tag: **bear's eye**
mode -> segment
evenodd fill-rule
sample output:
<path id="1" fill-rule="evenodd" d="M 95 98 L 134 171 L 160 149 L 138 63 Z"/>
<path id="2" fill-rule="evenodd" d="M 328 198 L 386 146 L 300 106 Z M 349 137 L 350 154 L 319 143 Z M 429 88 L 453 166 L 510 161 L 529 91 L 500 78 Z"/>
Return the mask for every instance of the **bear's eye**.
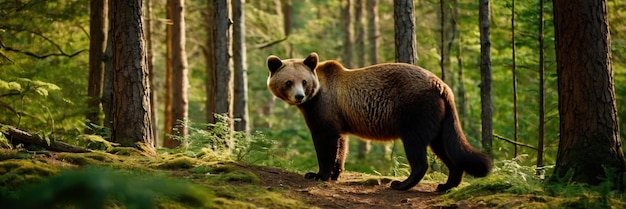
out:
<path id="1" fill-rule="evenodd" d="M 307 81 L 305 80 L 302 81 L 303 86 L 307 84 Z"/>
<path id="2" fill-rule="evenodd" d="M 286 81 L 285 85 L 289 87 L 290 86 L 292 85 L 292 81 Z"/>

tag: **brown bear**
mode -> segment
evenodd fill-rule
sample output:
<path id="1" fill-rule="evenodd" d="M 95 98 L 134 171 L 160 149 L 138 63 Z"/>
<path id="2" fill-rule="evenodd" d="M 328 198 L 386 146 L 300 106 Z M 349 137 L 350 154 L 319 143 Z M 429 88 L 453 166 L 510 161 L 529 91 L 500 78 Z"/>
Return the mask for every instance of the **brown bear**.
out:
<path id="1" fill-rule="evenodd" d="M 464 172 L 476 177 L 484 177 L 491 171 L 492 162 L 489 157 L 473 148 L 468 142 L 462 132 L 451 89 L 441 80 L 430 72 L 414 65 L 395 63 L 380 64 L 357 69 L 346 69 L 338 61 L 329 61 L 318 63 L 318 54 L 312 53 L 304 59 L 294 59 L 282 60 L 272 55 L 267 58 L 267 66 L 270 72 L 267 82 L 268 89 L 277 97 L 298 108 L 303 115 L 312 137 L 316 152 L 319 168 L 318 173 L 307 173 L 304 178 L 320 180 L 337 180 L 344 167 L 345 158 L 347 151 L 347 135 L 351 134 L 367 139 L 387 141 L 400 138 L 403 143 L 407 159 L 411 168 L 410 176 L 404 181 L 393 181 L 390 187 L 397 190 L 407 190 L 416 185 L 424 176 L 428 168 L 427 155 L 427 145 L 442 160 L 449 170 L 447 183 L 438 185 L 437 191 L 445 191 L 459 185 L 462 180 Z"/>

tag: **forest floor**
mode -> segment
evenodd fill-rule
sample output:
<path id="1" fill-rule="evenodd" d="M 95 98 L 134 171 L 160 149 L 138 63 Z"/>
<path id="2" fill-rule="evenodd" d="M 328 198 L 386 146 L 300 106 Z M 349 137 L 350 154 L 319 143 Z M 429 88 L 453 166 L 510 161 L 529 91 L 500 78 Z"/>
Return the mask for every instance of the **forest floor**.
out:
<path id="1" fill-rule="evenodd" d="M 261 180 L 261 184 L 269 189 L 274 188 L 283 188 L 290 197 L 298 197 L 308 204 L 321 208 L 335 209 L 344 208 L 372 208 L 447 208 L 436 201 L 437 197 L 442 194 L 434 191 L 437 184 L 428 182 L 422 182 L 412 189 L 405 191 L 392 190 L 389 186 L 391 179 L 386 178 L 378 179 L 372 179 L 365 174 L 349 172 L 342 174 L 338 181 L 322 182 L 314 181 L 306 179 L 300 174 L 285 171 L 277 168 L 261 167 L 256 167 L 250 170 L 255 173 Z M 466 205 L 461 208 L 467 208 L 471 205 Z"/>
<path id="2" fill-rule="evenodd" d="M 496 172 L 485 178 L 467 180 L 457 189 L 449 193 L 435 192 L 436 185 L 442 180 L 423 179 L 417 186 L 406 191 L 393 190 L 388 186 L 392 180 L 404 180 L 399 178 L 351 172 L 344 172 L 338 181 L 322 182 L 305 179 L 301 173 L 278 168 L 253 165 L 226 160 L 217 160 L 209 154 L 192 157 L 181 154 L 161 154 L 157 156 L 147 156 L 143 154 L 113 154 L 101 152 L 82 153 L 30 152 L 0 149 L 0 202 L 7 202 L 9 208 L 88 208 L 92 206 L 102 208 L 287 208 L 359 209 L 410 208 L 424 209 L 437 208 L 451 209 L 456 208 L 625 208 L 626 204 L 622 193 L 567 189 L 549 194 L 539 187 L 528 184 L 528 181 L 518 176 Z M 66 195 L 68 191 L 79 191 L 90 198 Z M 139 203 L 131 201 L 141 201 L 150 207 L 131 207 Z M 120 187 L 102 187 L 102 185 L 125 185 Z M 95 200 L 91 194 L 98 194 Z"/>

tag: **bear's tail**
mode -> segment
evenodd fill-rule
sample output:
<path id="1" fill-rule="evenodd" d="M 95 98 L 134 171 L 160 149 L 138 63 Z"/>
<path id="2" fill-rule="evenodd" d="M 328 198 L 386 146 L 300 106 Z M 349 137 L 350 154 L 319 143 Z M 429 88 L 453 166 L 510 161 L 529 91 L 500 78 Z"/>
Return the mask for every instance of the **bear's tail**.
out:
<path id="1" fill-rule="evenodd" d="M 452 92 L 449 87 L 444 89 L 442 96 L 445 102 L 445 116 L 442 123 L 442 141 L 444 145 L 443 147 L 453 164 L 463 169 L 466 173 L 475 177 L 484 177 L 491 171 L 492 165 L 492 161 L 489 156 L 477 150 L 470 145 L 463 133 L 456 109 Z"/>

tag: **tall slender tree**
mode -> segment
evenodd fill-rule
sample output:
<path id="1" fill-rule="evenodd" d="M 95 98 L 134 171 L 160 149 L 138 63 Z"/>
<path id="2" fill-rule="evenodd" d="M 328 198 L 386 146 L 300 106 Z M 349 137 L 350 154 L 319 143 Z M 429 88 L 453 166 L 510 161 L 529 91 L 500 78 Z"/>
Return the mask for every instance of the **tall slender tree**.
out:
<path id="1" fill-rule="evenodd" d="M 150 112 L 151 112 L 152 124 L 154 125 L 153 132 L 154 140 L 156 146 L 159 142 L 158 130 L 157 126 L 158 122 L 157 109 L 157 95 L 156 80 L 154 68 L 154 55 L 152 39 L 152 10 L 151 4 L 152 0 L 145 0 L 145 17 L 144 25 L 145 31 L 146 45 L 147 65 L 151 89 L 150 103 L 152 108 Z"/>
<path id="2" fill-rule="evenodd" d="M 342 62 L 346 67 L 350 68 L 354 67 L 353 64 L 353 30 L 352 11 L 353 5 L 352 7 L 353 0 L 342 0 L 341 15 L 341 20 L 343 25 L 344 39 L 343 44 L 344 42 L 343 51 L 343 58 Z"/>
<path id="3" fill-rule="evenodd" d="M 211 24 L 206 24 L 206 32 L 207 36 L 205 45 L 203 48 L 204 58 L 205 56 L 206 74 L 207 74 L 205 83 L 206 101 L 205 106 L 207 123 L 212 124 L 216 122 L 214 117 L 216 108 L 217 81 L 217 77 L 215 61 L 215 35 L 213 31 L 215 31 L 215 24 L 213 24 L 215 17 L 215 5 L 213 1 L 207 3 L 207 8 L 203 14 L 205 21 Z"/>
<path id="4" fill-rule="evenodd" d="M 245 45 L 245 18 L 244 12 L 245 0 L 232 0 L 233 20 L 233 40 L 232 44 L 233 48 L 234 78 L 234 92 L 233 117 L 235 118 L 234 125 L 234 130 L 249 133 L 248 99 L 247 86 L 246 46 Z"/>
<path id="5" fill-rule="evenodd" d="M 103 95 L 104 79 L 104 52 L 106 45 L 106 23 L 108 11 L 108 0 L 90 0 L 90 39 L 89 62 L 89 73 L 88 94 L 89 98 L 87 103 L 88 111 L 86 116 L 87 122 L 87 127 L 85 130 L 86 133 L 92 133 L 92 128 L 91 123 L 101 126 L 103 123 L 100 117 L 101 109 L 101 100 Z"/>
<path id="6" fill-rule="evenodd" d="M 171 68 L 171 94 L 172 98 L 171 102 L 171 111 L 172 123 L 170 129 L 174 130 L 172 133 L 180 137 L 187 137 L 188 133 L 186 122 L 188 118 L 188 80 L 187 76 L 188 72 L 187 65 L 187 58 L 185 48 L 185 31 L 184 8 L 184 0 L 168 0 L 168 9 L 171 13 Z M 180 140 L 176 140 L 166 137 L 164 140 L 163 146 L 170 148 L 176 147 L 180 144 Z"/>
<path id="7" fill-rule="evenodd" d="M 415 34 L 415 22 L 414 5 L 413 0 L 394 0 L 394 23 L 395 41 L 396 61 L 406 63 L 412 64 L 416 64 L 418 58 L 417 54 Z"/>
<path id="8" fill-rule="evenodd" d="M 111 23 L 113 30 L 112 44 L 114 42 L 112 61 L 113 98 L 112 107 L 112 140 L 124 146 L 136 146 L 136 142 L 142 142 L 149 146 L 154 146 L 153 135 L 153 125 L 150 116 L 150 88 L 147 69 L 145 43 L 142 24 L 143 7 L 142 0 L 111 0 L 113 3 L 110 11 L 113 13 Z"/>
<path id="9" fill-rule="evenodd" d="M 545 85 L 545 80 L 544 76 L 545 72 L 544 53 L 544 15 L 543 17 L 544 9 L 544 0 L 539 0 L 540 9 L 539 12 L 539 29 L 538 33 L 539 51 L 539 80 L 540 84 L 539 89 L 539 112 L 538 143 L 537 164 L 536 162 L 537 175 L 543 175 L 544 166 L 543 159 L 544 152 L 545 122 L 545 97 L 544 93 Z"/>
<path id="10" fill-rule="evenodd" d="M 445 64 L 446 57 L 445 42 L 445 5 L 444 7 L 445 2 L 444 0 L 440 0 L 439 4 L 440 8 L 439 7 L 440 23 L 440 41 L 440 60 L 441 78 L 444 82 L 446 81 Z"/>
<path id="11" fill-rule="evenodd" d="M 214 43 L 214 47 L 216 78 L 216 101 L 215 112 L 228 118 L 227 124 L 230 130 L 233 130 L 232 116 L 233 88 L 233 79 L 232 64 L 230 61 L 231 50 L 230 25 L 229 10 L 228 0 L 214 0 L 215 8 L 214 18 L 215 30 L 213 31 Z M 227 147 L 232 148 L 232 142 L 229 138 L 230 134 L 229 132 L 229 136 L 224 136 Z"/>
<path id="12" fill-rule="evenodd" d="M 365 54 L 365 31 L 364 18 L 365 4 L 364 0 L 356 0 L 354 3 L 354 9 L 355 13 L 354 18 L 354 23 L 355 39 L 354 39 L 356 59 L 356 67 L 364 67 L 366 58 Z M 371 148 L 369 141 L 359 140 L 358 145 L 358 153 L 357 157 L 361 159 L 365 157 Z"/>
<path id="13" fill-rule="evenodd" d="M 614 172 L 610 176 L 616 177 L 616 186 L 623 186 L 623 175 L 626 168 L 619 132 L 617 110 L 614 88 L 614 82 L 611 55 L 611 45 L 606 0 L 591 1 L 579 0 L 553 0 L 556 46 L 560 125 L 560 140 L 555 169 L 556 176 L 562 177 L 571 171 L 573 175 L 571 181 L 596 185 L 602 182 L 602 178 L 610 175 L 604 172 Z"/>
<path id="14" fill-rule="evenodd" d="M 366 4 L 367 12 L 367 40 L 369 48 L 368 52 L 369 58 L 369 64 L 378 64 L 378 54 L 380 38 L 379 28 L 378 5 L 378 0 L 367 0 Z"/>
<path id="15" fill-rule="evenodd" d="M 173 25 L 171 24 L 166 24 L 165 45 L 166 50 L 165 53 L 165 75 L 164 86 L 165 90 L 164 99 L 164 112 L 163 110 L 164 118 L 164 129 L 165 137 L 163 138 L 164 144 L 170 144 L 167 141 L 173 140 L 170 135 L 172 134 L 172 129 L 174 122 L 172 114 L 172 76 L 173 72 L 172 55 L 173 51 L 172 46 L 173 45 L 172 41 Z M 166 0 L 166 19 L 170 21 L 173 17 L 173 12 L 170 6 L 174 0 Z"/>
<path id="16" fill-rule="evenodd" d="M 518 143 L 518 111 L 517 90 L 517 86 L 516 63 L 516 53 L 515 30 L 515 0 L 512 0 L 511 5 L 511 43 L 512 53 L 511 57 L 512 61 L 512 65 L 511 69 L 512 75 L 512 80 L 513 102 L 513 108 L 514 130 L 514 141 Z M 514 157 L 517 157 L 518 153 L 518 145 L 514 142 Z"/>
<path id="17" fill-rule="evenodd" d="M 491 60 L 490 49 L 491 47 L 489 19 L 490 21 L 489 0 L 479 0 L 479 19 L 481 54 L 480 64 L 481 74 L 481 104 L 482 138 L 482 143 L 484 151 L 489 155 L 492 156 L 493 121 L 492 114 L 491 84 L 492 80 L 491 73 Z"/>

